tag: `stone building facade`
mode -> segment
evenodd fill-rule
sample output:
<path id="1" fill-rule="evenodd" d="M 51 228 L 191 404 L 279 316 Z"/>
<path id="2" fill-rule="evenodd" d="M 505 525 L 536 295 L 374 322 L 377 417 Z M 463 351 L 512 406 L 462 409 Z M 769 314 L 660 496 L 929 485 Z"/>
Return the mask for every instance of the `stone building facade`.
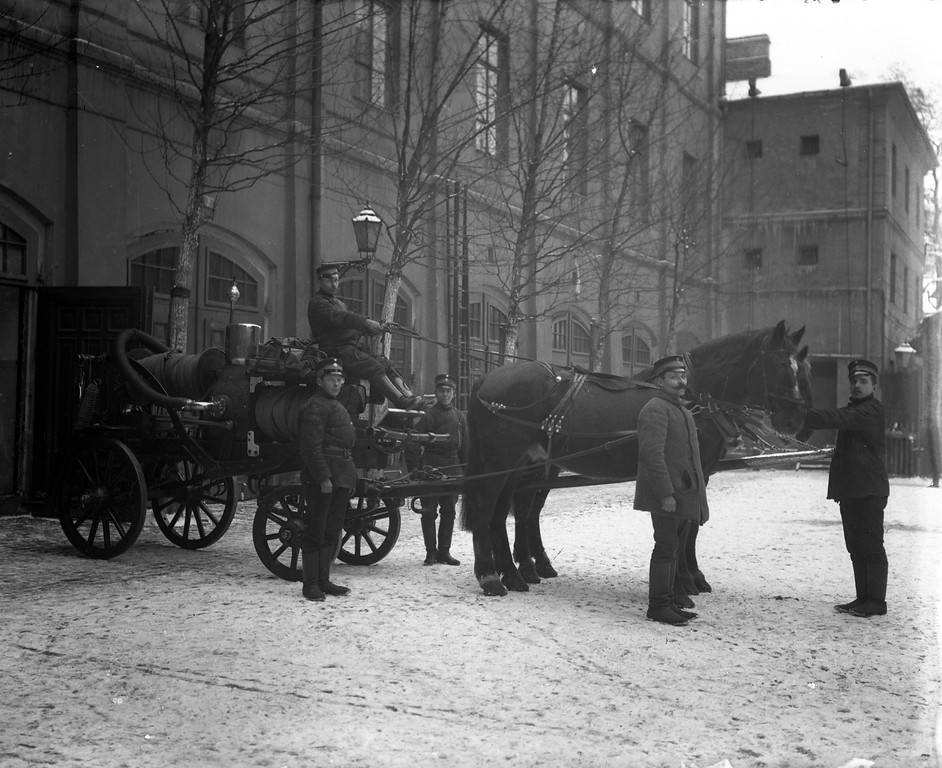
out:
<path id="1" fill-rule="evenodd" d="M 295 141 L 283 142 L 282 167 L 253 183 L 202 196 L 205 208 L 189 292 L 189 352 L 221 344 L 228 319 L 260 324 L 263 336 L 307 337 L 306 307 L 318 262 L 358 258 L 349 221 L 365 204 L 370 204 L 389 226 L 366 271 L 350 273 L 341 291 L 361 311 L 375 316 L 383 305 L 388 274 L 402 228 L 414 227 L 395 302 L 395 318 L 422 336 L 451 345 L 451 349 L 406 339 L 394 339 L 392 355 L 418 390 L 429 390 L 436 373 L 460 366 L 465 396 L 471 379 L 495 363 L 510 320 L 512 247 L 524 204 L 511 182 L 524 146 L 539 132 L 533 114 L 514 111 L 515 88 L 547 60 L 552 3 L 534 0 L 450 4 L 445 51 L 454 52 L 473 39 L 490 41 L 468 61 L 464 81 L 445 105 L 451 128 L 477 136 L 454 151 L 456 162 L 426 166 L 424 208 L 414 221 L 398 221 L 402 123 L 420 128 L 418 112 L 407 114 L 403 93 L 407 68 L 443 79 L 455 59 L 408 63 L 411 4 L 362 0 L 321 4 L 266 0 L 251 4 L 231 0 L 237 24 L 260 24 L 245 11 L 272 10 L 273 34 L 298 41 L 289 75 L 296 88 L 276 116 L 271 105 L 244 112 L 238 146 L 243 150 L 296 130 Z M 204 43 L 209 4 L 199 0 L 1 2 L 0 73 L 0 498 L 42 500 L 54 461 L 74 418 L 79 377 L 74 354 L 104 352 L 122 328 L 135 325 L 164 338 L 186 199 L 187 153 L 193 130 L 178 118 L 159 126 L 172 104 L 193 106 L 195 95 L 180 86 L 167 62 L 184 50 L 197 62 Z M 689 347 L 723 332 L 717 321 L 718 204 L 715 196 L 726 10 L 723 2 L 631 0 L 567 5 L 565 57 L 587 65 L 558 77 L 556 168 L 569 167 L 566 194 L 541 208 L 529 246 L 537 257 L 528 284 L 547 283 L 518 304 L 519 356 L 631 374 L 664 351 Z M 631 155 L 632 207 L 612 214 L 617 180 L 609 172 Z M 613 254 L 622 288 L 602 306 L 599 273 L 594 269 L 605 253 Z M 607 51 L 634 51 L 633 69 L 614 73 Z M 692 265 L 682 285 L 670 280 L 679 253 Z M 251 92 L 249 80 L 229 86 L 236 102 Z M 619 222 L 603 246 L 598 233 L 611 221 Z M 556 259 L 542 272 L 534 267 L 548 253 Z M 698 190 L 679 207 L 679 188 Z M 668 320 L 671 297 L 685 298 Z M 160 157 L 168 146 L 181 154 L 174 160 Z M 448 154 L 443 132 L 436 151 Z M 233 283 L 241 297 L 229 303 Z"/>

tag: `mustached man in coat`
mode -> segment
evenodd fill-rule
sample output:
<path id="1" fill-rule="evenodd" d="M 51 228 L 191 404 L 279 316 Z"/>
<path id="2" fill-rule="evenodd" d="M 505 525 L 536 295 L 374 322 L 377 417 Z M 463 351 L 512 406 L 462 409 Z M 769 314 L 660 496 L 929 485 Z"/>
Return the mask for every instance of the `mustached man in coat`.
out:
<path id="1" fill-rule="evenodd" d="M 874 393 L 878 380 L 878 367 L 868 360 L 859 359 L 849 362 L 850 403 L 845 407 L 836 409 L 809 409 L 806 414 L 804 428 L 809 429 L 837 428 L 836 446 L 830 463 L 827 497 L 839 503 L 846 548 L 852 562 L 857 596 L 852 602 L 834 606 L 837 611 L 862 617 L 887 614 L 886 593 L 888 574 L 888 563 L 884 545 L 884 511 L 888 500 L 889 486 L 885 460 L 885 429 L 883 405 Z"/>
<path id="2" fill-rule="evenodd" d="M 658 393 L 642 407 L 638 419 L 639 454 L 634 508 L 650 512 L 653 527 L 654 545 L 650 562 L 648 619 L 671 625 L 683 625 L 698 614 L 679 608 L 674 601 L 674 588 L 681 537 L 688 524 L 704 524 L 709 516 L 705 489 L 706 485 L 700 459 L 698 436 L 693 416 L 680 400 L 687 387 L 686 365 L 683 357 L 675 355 L 662 358 L 655 363 L 655 383 Z"/>

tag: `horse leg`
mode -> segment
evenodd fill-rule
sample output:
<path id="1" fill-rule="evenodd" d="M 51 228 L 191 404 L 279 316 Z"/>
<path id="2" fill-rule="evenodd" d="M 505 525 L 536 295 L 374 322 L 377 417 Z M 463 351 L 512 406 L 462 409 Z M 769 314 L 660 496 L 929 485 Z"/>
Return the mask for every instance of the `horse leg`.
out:
<path id="1" fill-rule="evenodd" d="M 554 568 L 546 551 L 542 540 L 540 520 L 540 516 L 549 492 L 549 488 L 538 493 L 533 502 L 528 520 L 528 526 L 527 531 L 529 548 L 535 559 L 536 572 L 540 577 L 551 578 L 558 576 L 557 572 Z M 552 477 L 558 476 L 560 470 L 554 469 Z"/>
<path id="2" fill-rule="evenodd" d="M 514 494 L 513 508 L 515 523 L 515 531 L 513 557 L 517 564 L 520 575 L 528 584 L 539 584 L 540 580 L 531 552 L 530 543 L 530 531 L 531 523 L 530 519 L 535 499 L 535 493 L 528 491 L 519 491 Z"/>
<path id="3" fill-rule="evenodd" d="M 527 592 L 529 587 L 515 565 L 509 542 L 506 523 L 514 494 L 506 490 L 500 496 L 491 525 L 491 543 L 497 569 L 501 576 L 501 581 L 508 590 Z"/>
<path id="4" fill-rule="evenodd" d="M 502 490 L 503 483 L 485 483 L 472 481 L 466 484 L 462 520 L 466 529 L 471 528 L 474 553 L 474 573 L 485 594 L 489 596 L 503 596 L 507 593 L 500 580 L 494 558 L 492 544 L 491 529 L 498 497 Z"/>
<path id="5" fill-rule="evenodd" d="M 712 588 L 705 578 L 703 573 L 698 564 L 696 553 L 696 546 L 700 525 L 696 523 L 692 523 L 688 534 L 685 551 L 686 559 L 691 576 L 698 591 L 702 593 L 707 593 L 712 592 Z"/>

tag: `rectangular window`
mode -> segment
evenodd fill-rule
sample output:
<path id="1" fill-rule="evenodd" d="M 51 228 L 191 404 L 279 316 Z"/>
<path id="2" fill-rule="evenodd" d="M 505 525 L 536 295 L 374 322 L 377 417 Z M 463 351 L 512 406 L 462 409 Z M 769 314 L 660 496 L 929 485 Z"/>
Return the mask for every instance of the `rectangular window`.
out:
<path id="1" fill-rule="evenodd" d="M 691 155 L 685 152 L 683 156 L 681 175 L 681 211 L 683 226 L 687 236 L 692 237 L 698 226 L 701 214 L 700 173 L 699 161 Z"/>
<path id="2" fill-rule="evenodd" d="M 509 82 L 507 38 L 499 33 L 485 29 L 481 34 L 479 42 L 479 53 L 475 76 L 476 128 L 475 143 L 478 150 L 492 156 L 502 156 L 506 148 L 500 120 Z"/>
<path id="3" fill-rule="evenodd" d="M 808 266 L 817 265 L 819 261 L 819 250 L 817 245 L 799 246 L 798 260 L 798 264 L 802 266 Z"/>
<path id="4" fill-rule="evenodd" d="M 391 71 L 392 55 L 390 44 L 390 13 L 385 4 L 374 0 L 366 0 L 358 9 L 358 25 L 354 61 L 356 72 L 356 95 L 360 100 L 381 107 L 392 106 L 394 95 L 392 86 L 395 81 Z"/>
<path id="5" fill-rule="evenodd" d="M 587 125 L 588 110 L 587 105 L 587 94 L 585 89 L 575 85 L 568 85 L 565 90 L 562 108 L 564 138 L 563 161 L 567 168 L 567 175 L 577 193 L 586 195 L 586 163 L 588 142 Z"/>
<path id="6" fill-rule="evenodd" d="M 903 274 L 902 292 L 903 294 L 903 310 L 906 315 L 909 311 L 909 287 L 910 283 L 909 272 L 909 268 L 904 265 Z"/>
<path id="7" fill-rule="evenodd" d="M 894 198 L 897 193 L 897 148 L 894 142 L 891 148 L 891 194 Z"/>
<path id="8" fill-rule="evenodd" d="M 468 310 L 469 338 L 481 341 L 482 337 L 482 305 L 479 301 L 470 304 Z"/>
<path id="9" fill-rule="evenodd" d="M 642 222 L 648 221 L 649 215 L 649 202 L 650 172 L 648 131 L 645 125 L 632 121 L 629 127 L 629 192 L 631 196 L 631 203 L 635 213 Z"/>
<path id="10" fill-rule="evenodd" d="M 490 343 L 500 343 L 502 335 L 501 330 L 506 321 L 506 316 L 497 308 L 489 305 L 487 309 L 487 341 Z"/>
<path id="11" fill-rule="evenodd" d="M 743 268 L 747 270 L 754 270 L 759 269 L 762 265 L 762 249 L 748 249 L 744 251 Z"/>
<path id="12" fill-rule="evenodd" d="M 910 170 L 908 166 L 904 170 L 904 209 L 906 213 L 909 213 L 910 207 Z"/>
<path id="13" fill-rule="evenodd" d="M 819 144 L 819 135 L 800 136 L 800 155 L 804 155 L 806 156 L 819 154 L 820 149 Z"/>
<path id="14" fill-rule="evenodd" d="M 745 150 L 747 159 L 757 159 L 763 157 L 763 144 L 761 140 L 750 140 L 745 142 Z"/>
<path id="15" fill-rule="evenodd" d="M 682 31 L 683 53 L 693 64 L 699 64 L 699 0 L 685 0 L 684 4 L 682 24 Z"/>
<path id="16" fill-rule="evenodd" d="M 897 269 L 897 256 L 895 253 L 891 253 L 890 257 L 889 272 L 889 302 L 895 304 L 896 302 L 896 297 L 897 279 L 896 275 Z"/>

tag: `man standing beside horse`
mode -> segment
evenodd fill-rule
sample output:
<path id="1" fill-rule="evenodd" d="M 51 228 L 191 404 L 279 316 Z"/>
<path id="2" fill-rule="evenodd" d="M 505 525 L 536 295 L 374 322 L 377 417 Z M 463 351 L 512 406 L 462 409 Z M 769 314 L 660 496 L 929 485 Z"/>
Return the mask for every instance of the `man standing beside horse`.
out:
<path id="1" fill-rule="evenodd" d="M 679 608 L 674 601 L 674 582 L 676 578 L 680 542 L 688 525 L 705 523 L 709 516 L 696 427 L 692 415 L 680 400 L 687 387 L 686 364 L 682 356 L 674 355 L 657 360 L 654 367 L 654 383 L 658 388 L 658 393 L 642 407 L 638 417 L 638 464 L 634 508 L 650 512 L 653 528 L 654 542 L 649 571 L 649 603 L 646 615 L 648 619 L 671 625 L 683 625 L 698 614 Z"/>
<path id="2" fill-rule="evenodd" d="M 885 460 L 885 429 L 883 404 L 874 394 L 878 379 L 878 367 L 868 360 L 859 359 L 849 362 L 850 402 L 846 407 L 835 409 L 809 409 L 805 418 L 805 427 L 809 429 L 837 429 L 836 445 L 830 464 L 827 497 L 839 503 L 846 548 L 851 558 L 855 580 L 856 598 L 851 602 L 834 606 L 837 611 L 863 617 L 887 614 L 886 593 L 888 574 L 888 563 L 884 545 L 884 511 L 888 500 L 889 486 Z"/>

